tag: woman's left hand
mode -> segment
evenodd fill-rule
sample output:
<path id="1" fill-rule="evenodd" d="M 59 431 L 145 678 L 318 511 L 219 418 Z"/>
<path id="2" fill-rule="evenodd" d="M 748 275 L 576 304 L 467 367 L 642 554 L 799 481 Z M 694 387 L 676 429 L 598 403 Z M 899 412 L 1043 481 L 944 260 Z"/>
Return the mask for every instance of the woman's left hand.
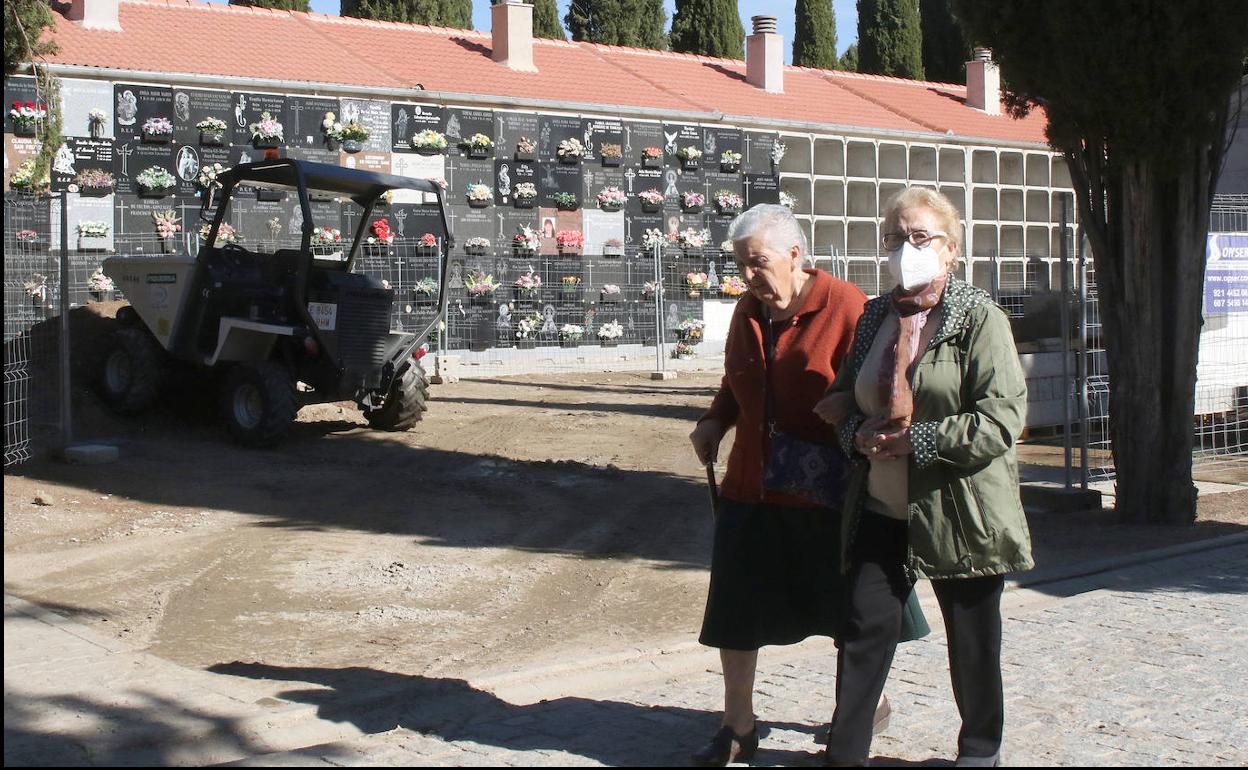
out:
<path id="1" fill-rule="evenodd" d="M 913 447 L 910 435 L 910 427 L 907 425 L 894 433 L 888 434 L 885 439 L 877 445 L 877 451 L 874 456 L 880 459 L 894 459 L 903 457 L 913 452 Z"/>

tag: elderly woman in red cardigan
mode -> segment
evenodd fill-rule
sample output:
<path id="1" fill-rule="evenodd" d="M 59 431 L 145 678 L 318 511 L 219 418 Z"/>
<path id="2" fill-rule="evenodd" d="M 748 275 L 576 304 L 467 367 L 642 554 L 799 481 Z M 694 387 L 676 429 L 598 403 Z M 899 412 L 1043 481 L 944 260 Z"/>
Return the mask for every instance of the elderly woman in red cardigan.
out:
<path id="1" fill-rule="evenodd" d="M 736 433 L 722 485 L 714 537 L 709 594 L 699 641 L 720 649 L 726 694 L 722 726 L 707 746 L 693 755 L 694 763 L 710 767 L 750 759 L 759 744 L 752 699 L 758 649 L 764 645 L 790 645 L 813 635 L 837 637 L 848 606 L 846 585 L 837 561 L 843 462 L 833 429 L 812 411 L 829 390 L 848 351 L 867 297 L 859 289 L 822 271 L 802 267 L 808 246 L 801 226 L 786 207 L 763 204 L 740 214 L 729 230 L 736 262 L 749 291 L 738 303 L 731 320 L 725 352 L 725 376 L 710 409 L 700 418 L 690 437 L 699 461 L 713 464 L 725 433 L 735 426 Z M 903 639 L 927 632 L 912 596 Z M 881 727 L 889 707 L 882 698 L 876 722 Z M 821 411 L 837 411 L 836 397 L 820 406 Z M 842 399 L 845 415 L 853 408 L 852 400 Z"/>

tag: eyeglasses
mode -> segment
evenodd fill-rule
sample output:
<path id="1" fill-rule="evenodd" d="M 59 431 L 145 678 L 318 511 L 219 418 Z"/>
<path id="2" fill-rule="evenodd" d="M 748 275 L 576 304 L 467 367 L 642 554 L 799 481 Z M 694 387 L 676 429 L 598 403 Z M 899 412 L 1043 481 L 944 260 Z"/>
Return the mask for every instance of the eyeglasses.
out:
<path id="1" fill-rule="evenodd" d="M 906 241 L 919 248 L 926 246 L 933 240 L 939 238 L 948 239 L 948 234 L 937 231 L 914 230 L 909 232 L 898 232 L 888 233 L 882 236 L 882 244 L 887 251 L 895 251 L 901 248 Z"/>

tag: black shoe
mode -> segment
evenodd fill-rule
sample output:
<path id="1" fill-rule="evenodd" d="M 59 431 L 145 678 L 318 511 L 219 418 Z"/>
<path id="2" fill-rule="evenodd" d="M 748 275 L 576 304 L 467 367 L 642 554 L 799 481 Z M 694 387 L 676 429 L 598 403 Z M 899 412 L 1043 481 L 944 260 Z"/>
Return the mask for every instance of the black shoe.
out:
<path id="1" fill-rule="evenodd" d="M 955 767 L 996 767 L 1000 765 L 1000 753 L 999 751 L 988 757 L 982 757 L 959 755 L 955 762 Z"/>
<path id="2" fill-rule="evenodd" d="M 749 733 L 743 736 L 737 735 L 730 726 L 721 727 L 709 743 L 690 757 L 695 766 L 712 767 L 721 767 L 735 761 L 748 761 L 753 758 L 758 746 L 758 737 L 757 724 Z"/>

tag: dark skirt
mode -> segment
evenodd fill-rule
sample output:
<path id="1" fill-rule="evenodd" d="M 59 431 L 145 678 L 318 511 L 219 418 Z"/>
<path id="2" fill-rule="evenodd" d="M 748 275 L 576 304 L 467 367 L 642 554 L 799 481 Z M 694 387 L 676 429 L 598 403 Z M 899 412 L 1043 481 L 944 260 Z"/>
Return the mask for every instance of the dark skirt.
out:
<path id="1" fill-rule="evenodd" d="M 708 598 L 699 642 L 710 647 L 748 651 L 767 645 L 791 645 L 812 636 L 840 637 L 848 618 L 849 586 L 839 562 L 840 512 L 821 507 L 803 508 L 760 503 L 752 504 L 721 498 L 715 528 Z M 911 591 L 901 635 L 903 641 L 923 636 L 928 632 L 915 596 Z M 915 613 L 921 626 L 916 628 Z"/>

